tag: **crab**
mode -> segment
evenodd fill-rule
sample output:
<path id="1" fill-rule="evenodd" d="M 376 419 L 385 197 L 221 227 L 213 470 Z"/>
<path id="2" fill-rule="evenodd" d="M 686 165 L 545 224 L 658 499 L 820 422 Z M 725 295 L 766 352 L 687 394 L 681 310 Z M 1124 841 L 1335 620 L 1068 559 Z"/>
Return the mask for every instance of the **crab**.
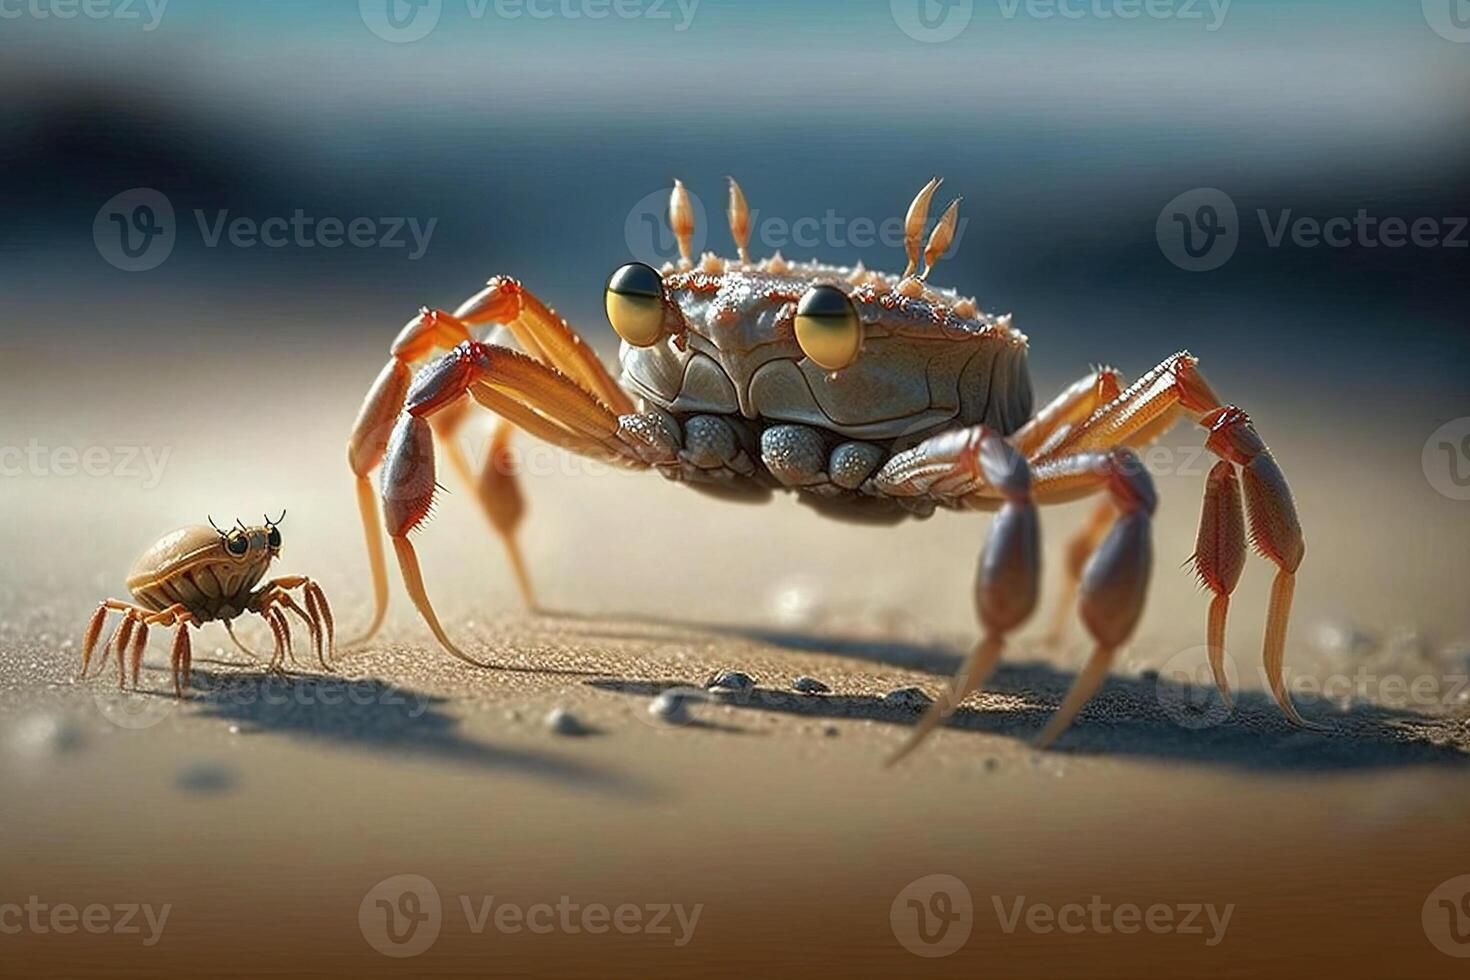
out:
<path id="1" fill-rule="evenodd" d="M 192 654 L 189 627 L 220 620 L 234 643 L 253 658 L 256 654 L 236 637 L 231 621 L 247 612 L 260 615 L 271 628 L 276 647 L 268 668 L 281 673 L 284 657 L 292 653 L 292 637 L 284 609 L 300 617 L 307 626 L 321 667 L 328 669 L 327 657 L 335 648 L 335 627 L 332 611 L 322 588 L 309 577 L 296 575 L 273 578 L 260 584 L 271 563 L 279 556 L 283 543 L 280 527 L 285 511 L 278 518 L 250 528 L 238 520 L 230 530 L 220 529 L 210 517 L 208 526 L 187 526 L 164 535 L 137 559 L 125 582 L 136 602 L 108 599 L 101 603 L 89 623 L 83 642 L 80 676 L 85 678 L 109 613 L 117 610 L 123 615 L 104 649 L 104 664 L 108 653 L 116 651 L 119 687 L 126 687 L 130 659 L 132 685 L 136 690 L 150 626 L 176 628 L 170 661 L 175 694 L 181 698 L 191 679 Z M 305 607 L 289 593 L 299 588 Z"/>
<path id="2" fill-rule="evenodd" d="M 1225 618 L 1250 543 L 1276 567 L 1262 652 L 1270 691 L 1289 721 L 1307 727 L 1283 685 L 1283 656 L 1296 572 L 1305 552 L 1303 536 L 1288 482 L 1245 411 L 1218 398 L 1187 351 L 1172 354 L 1128 386 L 1113 367 L 1097 367 L 1034 411 L 1025 337 L 1012 322 L 929 280 L 936 263 L 953 242 L 960 201 L 950 204 L 924 240 L 936 177 L 912 201 L 903 224 L 907 267 L 902 274 L 749 256 L 750 212 L 741 186 L 731 178 L 727 211 L 737 257 L 693 256 L 694 210 L 684 184 L 675 180 L 668 214 L 681 259 L 658 270 L 634 261 L 611 273 L 604 295 L 607 317 L 620 338 L 621 384 L 566 322 L 518 280 L 498 275 L 454 311 L 424 308 L 404 326 L 359 412 L 348 446 L 373 577 L 375 609 L 363 643 L 383 622 L 389 581 L 378 525 L 386 525 L 407 591 L 438 643 L 457 658 L 488 667 L 453 644 L 433 608 L 410 534 L 427 519 L 436 496 L 435 443 L 471 488 L 505 548 L 528 608 L 536 602 L 515 535 L 526 508 L 509 447 L 514 427 L 582 456 L 660 475 L 727 499 L 762 500 L 785 490 L 824 515 L 871 523 L 927 517 L 937 509 L 993 512 L 974 586 L 980 641 L 894 758 L 910 752 L 992 674 L 1011 634 L 1029 618 L 1038 603 L 1041 557 L 1038 506 L 1093 496 L 1102 499 L 1068 546 L 1061 623 L 1074 602 L 1094 646 L 1038 743 L 1050 746 L 1100 687 L 1111 663 L 1140 620 L 1151 571 L 1155 487 L 1136 454 L 1182 420 L 1196 421 L 1217 461 L 1208 475 L 1193 567 L 1212 597 L 1207 618 L 1208 655 L 1221 696 L 1230 701 L 1224 666 Z M 475 402 L 499 416 L 483 471 L 473 474 L 454 437 Z M 475 334 L 490 326 L 508 331 L 521 350 L 487 339 Z M 369 477 L 381 463 L 381 494 L 375 495 Z"/>

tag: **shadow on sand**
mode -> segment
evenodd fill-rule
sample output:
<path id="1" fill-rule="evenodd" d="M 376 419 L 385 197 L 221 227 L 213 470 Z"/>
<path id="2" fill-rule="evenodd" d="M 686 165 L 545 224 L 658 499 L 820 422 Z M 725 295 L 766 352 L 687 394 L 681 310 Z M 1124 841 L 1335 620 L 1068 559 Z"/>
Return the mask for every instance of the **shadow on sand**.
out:
<path id="1" fill-rule="evenodd" d="M 283 676 L 252 668 L 225 671 L 196 667 L 189 695 L 202 717 L 238 724 L 243 732 L 283 734 L 301 740 L 316 741 L 408 759 L 424 759 L 486 771 L 502 771 L 607 794 L 648 799 L 651 788 L 601 766 L 586 765 L 557 754 L 526 749 L 498 747 L 468 738 L 461 731 L 461 721 L 443 709 L 449 699 L 372 679 L 289 672 Z M 174 697 L 171 691 L 158 697 Z"/>
<path id="2" fill-rule="evenodd" d="M 1470 766 L 1470 736 L 1463 721 L 1363 703 L 1344 709 L 1321 697 L 1297 695 L 1296 704 L 1307 719 L 1323 726 L 1319 731 L 1292 727 L 1265 691 L 1236 691 L 1234 709 L 1227 711 L 1212 685 L 1193 684 L 1153 675 L 1133 676 L 1114 674 L 1052 750 L 1064 753 L 1104 754 L 1208 764 L 1253 771 L 1327 772 L 1421 765 Z M 686 622 L 671 619 L 622 617 L 634 627 L 620 632 L 596 628 L 589 619 L 587 634 L 664 642 L 712 635 L 734 637 L 792 650 L 861 659 L 949 677 L 961 666 L 963 655 L 940 644 L 829 637 L 784 630 Z M 1045 662 L 1004 662 L 984 688 L 988 696 L 1003 703 L 987 708 L 963 707 L 946 722 L 948 729 L 1029 740 L 1038 735 L 1075 679 L 1075 671 Z M 740 708 L 832 719 L 864 719 L 904 726 L 914 725 L 920 713 L 868 695 L 810 695 L 759 688 L 749 694 L 719 699 Z M 654 696 L 664 689 L 688 686 L 688 680 L 642 681 L 600 679 L 587 682 L 600 689 L 638 696 Z M 927 687 L 931 696 L 940 688 L 937 682 Z"/>

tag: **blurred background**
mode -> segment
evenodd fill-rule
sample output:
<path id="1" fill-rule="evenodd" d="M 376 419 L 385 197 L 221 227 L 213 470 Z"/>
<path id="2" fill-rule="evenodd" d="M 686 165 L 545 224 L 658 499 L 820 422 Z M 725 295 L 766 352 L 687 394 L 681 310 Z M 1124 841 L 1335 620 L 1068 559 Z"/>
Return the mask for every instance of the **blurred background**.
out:
<path id="1" fill-rule="evenodd" d="M 899 247 L 864 234 L 862 223 L 896 219 L 931 172 L 964 198 L 965 231 L 937 280 L 978 296 L 984 309 L 1015 311 L 1042 381 L 1070 379 L 1089 361 L 1112 360 L 1133 375 L 1181 346 L 1204 356 L 1212 373 L 1362 417 L 1464 401 L 1466 230 L 1453 248 L 1447 217 L 1466 215 L 1470 45 L 1457 42 L 1454 0 L 1392 3 L 1369 0 L 1161 0 L 1148 6 L 1106 0 L 875 0 L 853 3 L 746 0 L 298 0 L 94 0 L 91 14 L 54 0 L 8 0 L 0 25 L 1 311 L 4 349 L 54 352 L 85 342 L 88 359 L 121 352 L 195 354 L 247 341 L 255 345 L 357 352 L 379 349 L 419 303 L 451 306 L 493 272 L 520 276 L 597 340 L 612 336 L 599 311 L 603 277 L 645 241 L 672 253 L 637 213 L 660 209 L 671 178 L 681 176 L 711 215 L 706 247 L 729 252 L 722 176 L 737 175 L 757 212 L 758 248 L 889 267 L 902 265 Z M 1155 234 L 1162 210 L 1177 196 L 1203 187 L 1221 190 L 1238 210 L 1238 248 L 1219 268 L 1192 273 L 1171 262 Z M 147 272 L 123 272 L 98 252 L 93 219 L 115 240 L 121 228 L 98 209 L 130 188 L 156 189 L 173 208 L 171 253 Z M 1374 220 L 1435 218 L 1439 245 L 1273 246 L 1268 232 L 1284 220 L 1352 218 L 1362 209 Z M 211 237 L 221 220 L 290 218 L 299 211 L 308 219 L 372 220 L 372 244 L 326 246 L 311 234 L 275 247 Z M 814 235 L 761 234 L 763 220 L 824 219 L 836 221 Z M 433 227 L 423 248 L 408 230 L 390 236 L 392 218 Z"/>

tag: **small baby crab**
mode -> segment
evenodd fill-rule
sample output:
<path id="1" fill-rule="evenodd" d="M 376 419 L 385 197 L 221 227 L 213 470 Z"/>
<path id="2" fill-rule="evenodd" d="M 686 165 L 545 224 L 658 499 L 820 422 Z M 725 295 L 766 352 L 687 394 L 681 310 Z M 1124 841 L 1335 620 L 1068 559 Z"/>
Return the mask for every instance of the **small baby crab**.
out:
<path id="1" fill-rule="evenodd" d="M 81 676 L 85 677 L 109 611 L 121 611 L 124 616 L 104 649 L 116 651 L 120 687 L 125 686 L 129 659 L 133 688 L 137 687 L 149 626 L 177 627 L 171 660 L 175 693 L 180 696 L 189 682 L 192 656 L 188 627 L 216 620 L 222 622 L 234 643 L 251 656 L 255 654 L 236 637 L 230 621 L 246 612 L 256 613 L 266 620 L 274 635 L 275 649 L 268 668 L 279 672 L 284 657 L 292 651 L 292 635 L 283 608 L 299 615 L 309 628 L 319 662 L 327 669 L 327 653 L 334 652 L 334 620 L 325 594 L 317 583 L 305 576 L 275 577 L 256 588 L 283 546 L 279 525 L 285 514 L 273 521 L 267 516 L 262 526 L 246 527 L 238 520 L 232 529 L 222 530 L 209 518 L 209 526 L 187 526 L 163 536 L 136 561 L 125 582 L 136 602 L 108 599 L 101 603 L 90 621 L 83 644 Z M 288 591 L 300 588 L 305 608 Z"/>

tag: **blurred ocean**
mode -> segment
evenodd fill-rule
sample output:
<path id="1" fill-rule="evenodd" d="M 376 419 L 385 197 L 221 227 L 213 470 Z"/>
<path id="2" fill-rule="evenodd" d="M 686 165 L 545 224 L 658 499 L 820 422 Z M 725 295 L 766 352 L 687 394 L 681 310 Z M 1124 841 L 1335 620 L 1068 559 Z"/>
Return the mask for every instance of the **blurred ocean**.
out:
<path id="1" fill-rule="evenodd" d="M 901 267 L 901 250 L 866 230 L 900 217 L 916 189 L 934 172 L 965 199 L 961 240 L 934 277 L 1005 311 L 1031 336 L 1038 380 L 1073 378 L 1090 361 L 1113 360 L 1133 375 L 1181 346 L 1207 357 L 1208 371 L 1333 406 L 1463 407 L 1470 356 L 1465 297 L 1469 231 L 1453 229 L 1469 212 L 1470 43 L 1459 43 L 1425 3 L 1158 0 L 1135 18 L 1130 0 L 881 0 L 785 3 L 726 0 L 328 0 L 243 4 L 212 0 L 92 0 L 109 16 L 63 18 L 64 0 L 7 5 L 0 27 L 0 348 L 49 351 L 72 346 L 81 320 L 91 354 L 183 343 L 191 353 L 261 335 L 377 349 L 419 304 L 452 306 L 493 272 L 518 275 L 600 343 L 611 344 L 599 298 L 605 274 L 632 254 L 673 247 L 651 229 L 672 178 L 681 177 L 705 206 L 708 247 L 728 252 L 723 175 L 737 175 L 757 213 L 756 251 Z M 173 211 L 171 253 L 151 270 L 127 272 L 106 260 L 98 236 L 120 235 L 132 217 L 100 214 L 107 201 L 135 187 L 159 191 Z M 1217 188 L 1237 211 L 1235 251 L 1216 269 L 1190 272 L 1171 261 L 1164 235 L 1208 218 L 1190 192 Z M 1433 219 L 1435 244 L 1391 247 L 1348 234 L 1342 247 L 1294 243 L 1291 222 L 1353 219 L 1361 211 L 1373 221 Z M 299 213 L 305 221 L 362 219 L 366 245 L 230 240 L 229 221 L 282 227 Z M 400 246 L 380 243 L 396 221 Z M 1183 194 L 1182 218 L 1163 214 Z"/>

